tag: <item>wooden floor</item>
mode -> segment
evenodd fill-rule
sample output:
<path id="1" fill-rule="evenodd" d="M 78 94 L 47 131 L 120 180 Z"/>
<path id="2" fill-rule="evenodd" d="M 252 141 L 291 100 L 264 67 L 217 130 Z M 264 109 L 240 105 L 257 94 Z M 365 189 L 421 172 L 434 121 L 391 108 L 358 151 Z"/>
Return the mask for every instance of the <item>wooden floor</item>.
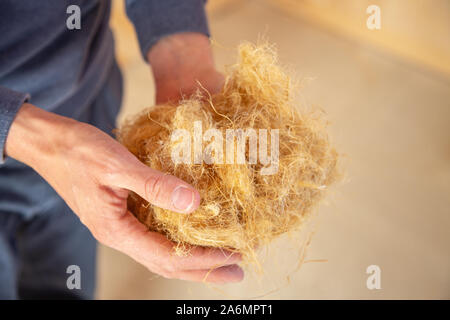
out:
<path id="1" fill-rule="evenodd" d="M 276 244 L 277 252 L 267 263 L 266 275 L 259 282 L 250 274 L 242 284 L 213 287 L 156 277 L 124 255 L 105 247 L 100 247 L 98 299 L 150 299 L 249 298 L 260 295 L 272 299 L 334 299 L 338 298 L 371 299 L 450 298 L 450 80 L 403 61 L 328 32 L 304 21 L 292 18 L 266 1 L 234 1 L 228 5 L 217 8 L 210 16 L 212 34 L 219 45 L 215 49 L 216 61 L 219 68 L 234 61 L 233 48 L 242 40 L 256 40 L 262 31 L 270 41 L 277 44 L 281 60 L 306 80 L 300 103 L 319 104 L 327 114 L 331 124 L 330 131 L 339 150 L 344 153 L 347 172 L 346 182 L 336 189 L 329 202 L 321 207 L 315 231 L 306 259 L 327 261 L 305 264 L 286 281 L 285 274 L 295 267 L 295 245 L 285 239 Z M 154 92 L 149 67 L 142 62 L 126 25 L 116 32 L 119 57 L 126 79 L 126 93 L 124 107 L 120 119 L 152 104 Z M 377 264 L 381 269 L 381 290 L 368 290 L 366 286 L 366 267 Z"/>

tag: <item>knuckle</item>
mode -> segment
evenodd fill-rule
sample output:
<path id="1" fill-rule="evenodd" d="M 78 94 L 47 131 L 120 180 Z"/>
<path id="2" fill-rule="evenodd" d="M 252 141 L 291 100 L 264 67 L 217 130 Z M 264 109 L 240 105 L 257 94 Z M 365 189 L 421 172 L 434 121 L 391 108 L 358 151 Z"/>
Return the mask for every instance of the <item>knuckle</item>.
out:
<path id="1" fill-rule="evenodd" d="M 161 276 L 167 279 L 172 279 L 176 278 L 176 276 L 175 272 L 172 272 L 165 270 L 158 272 Z"/>
<path id="2" fill-rule="evenodd" d="M 177 270 L 176 266 L 174 265 L 176 264 L 169 263 L 164 266 L 164 271 L 170 274 L 172 274 L 176 272 Z"/>
<path id="3" fill-rule="evenodd" d="M 102 188 L 103 190 L 102 194 L 104 203 L 102 204 L 99 216 L 105 218 L 114 220 L 122 217 L 126 213 L 127 205 L 128 191 L 122 190 L 115 190 L 108 188 Z"/>
<path id="4" fill-rule="evenodd" d="M 146 178 L 145 183 L 145 194 L 149 200 L 154 201 L 158 201 L 161 199 L 164 185 L 165 181 L 165 176 L 157 174 L 156 175 L 152 175 Z"/>
<path id="5" fill-rule="evenodd" d="M 199 260 L 204 261 L 206 261 L 206 259 L 211 259 L 212 253 L 213 252 L 210 248 L 199 246 L 195 248 L 195 254 Z"/>

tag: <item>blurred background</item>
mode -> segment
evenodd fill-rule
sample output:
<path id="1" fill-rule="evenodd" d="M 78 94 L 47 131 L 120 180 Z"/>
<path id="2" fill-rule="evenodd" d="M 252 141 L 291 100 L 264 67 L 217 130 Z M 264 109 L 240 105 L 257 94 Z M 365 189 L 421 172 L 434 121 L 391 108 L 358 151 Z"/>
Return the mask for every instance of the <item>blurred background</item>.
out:
<path id="1" fill-rule="evenodd" d="M 261 34 L 277 46 L 281 62 L 306 80 L 299 103 L 321 106 L 331 123 L 330 134 L 338 150 L 343 153 L 347 179 L 320 208 L 314 235 L 306 254 L 306 262 L 297 272 L 286 272 L 286 265 L 295 269 L 296 260 L 291 253 L 299 250 L 290 241 L 283 239 L 274 245 L 278 254 L 261 280 L 249 275 L 243 283 L 215 287 L 157 277 L 123 254 L 105 247 L 100 247 L 97 298 L 102 299 L 204 299 L 251 298 L 255 296 L 270 299 L 450 299 L 450 1 L 443 0 L 209 0 L 207 8 L 218 70 L 235 61 L 235 48 L 242 40 L 256 41 Z M 113 0 L 114 6 L 111 23 L 116 39 L 118 59 L 125 77 L 125 101 L 119 121 L 154 103 L 154 91 L 150 68 L 141 58 L 134 30 L 124 14 L 123 0 Z M 375 264 L 381 269 L 381 290 L 368 290 L 366 268 Z M 381 30 L 370 30 L 365 24 L 370 15 L 366 10 L 370 5 L 379 5 L 381 16 Z"/>

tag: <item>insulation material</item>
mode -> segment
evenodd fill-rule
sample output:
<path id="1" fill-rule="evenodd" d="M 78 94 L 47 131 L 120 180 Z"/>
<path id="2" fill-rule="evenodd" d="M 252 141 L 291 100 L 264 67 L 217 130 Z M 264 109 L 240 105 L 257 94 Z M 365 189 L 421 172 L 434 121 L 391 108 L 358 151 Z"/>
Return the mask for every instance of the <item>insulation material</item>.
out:
<path id="1" fill-rule="evenodd" d="M 149 167 L 174 175 L 193 185 L 201 193 L 201 205 L 195 212 L 185 215 L 158 208 L 149 204 L 136 194 L 131 194 L 128 203 L 130 211 L 151 230 L 162 233 L 175 243 L 179 254 L 188 253 L 191 245 L 225 248 L 242 253 L 245 262 L 257 262 L 256 250 L 282 234 L 298 230 L 304 225 L 331 184 L 338 179 L 337 160 L 339 155 L 330 144 L 326 130 L 326 122 L 319 110 L 306 110 L 296 103 L 295 94 L 298 90 L 292 79 L 278 63 L 275 49 L 267 43 L 258 44 L 244 43 L 238 47 L 238 63 L 227 68 L 225 84 L 221 92 L 212 96 L 206 90 L 200 89 L 194 96 L 186 98 L 177 105 L 163 105 L 151 107 L 123 124 L 118 131 L 118 140 L 128 148 L 137 158 Z M 173 132 L 190 132 L 189 142 L 174 138 Z M 207 137 L 208 129 L 217 129 L 223 136 Z M 172 155 L 179 151 L 185 163 L 175 162 Z M 250 140 L 255 138 L 256 132 L 257 152 L 250 147 Z M 199 144 L 202 149 L 203 159 L 198 156 Z M 239 158 L 239 151 L 243 151 L 246 159 Z M 200 130 L 203 139 L 194 138 Z M 239 145 L 238 138 L 248 143 Z M 227 131 L 236 134 L 227 136 Z"/>

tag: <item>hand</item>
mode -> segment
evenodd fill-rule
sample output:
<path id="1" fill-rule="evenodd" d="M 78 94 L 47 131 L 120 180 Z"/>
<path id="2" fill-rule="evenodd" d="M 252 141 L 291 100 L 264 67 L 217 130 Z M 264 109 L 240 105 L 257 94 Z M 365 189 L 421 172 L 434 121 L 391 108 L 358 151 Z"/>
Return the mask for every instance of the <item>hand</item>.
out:
<path id="1" fill-rule="evenodd" d="M 195 92 L 198 87 L 198 82 L 212 94 L 218 92 L 222 88 L 224 81 L 223 75 L 216 70 L 214 66 L 213 57 L 208 37 L 198 33 L 179 33 L 163 38 L 154 45 L 147 55 L 149 61 L 152 66 L 156 89 L 156 103 L 160 104 L 168 102 L 178 102 L 183 96 L 188 97 Z"/>
<path id="2" fill-rule="evenodd" d="M 24 104 L 19 111 L 11 127 L 6 143 L 6 154 L 31 166 L 54 188 L 89 229 L 97 240 L 128 255 L 152 271 L 165 277 L 196 281 L 225 282 L 241 281 L 243 274 L 242 270 L 237 266 L 241 256 L 217 249 L 195 247 L 188 257 L 175 256 L 173 249 L 174 244 L 158 233 L 148 231 L 127 209 L 127 199 L 129 190 L 134 191 L 152 204 L 187 215 L 198 207 L 200 199 L 198 192 L 190 185 L 174 176 L 163 174 L 144 165 L 124 147 L 106 134 L 92 126 L 45 111 L 29 104 Z"/>

